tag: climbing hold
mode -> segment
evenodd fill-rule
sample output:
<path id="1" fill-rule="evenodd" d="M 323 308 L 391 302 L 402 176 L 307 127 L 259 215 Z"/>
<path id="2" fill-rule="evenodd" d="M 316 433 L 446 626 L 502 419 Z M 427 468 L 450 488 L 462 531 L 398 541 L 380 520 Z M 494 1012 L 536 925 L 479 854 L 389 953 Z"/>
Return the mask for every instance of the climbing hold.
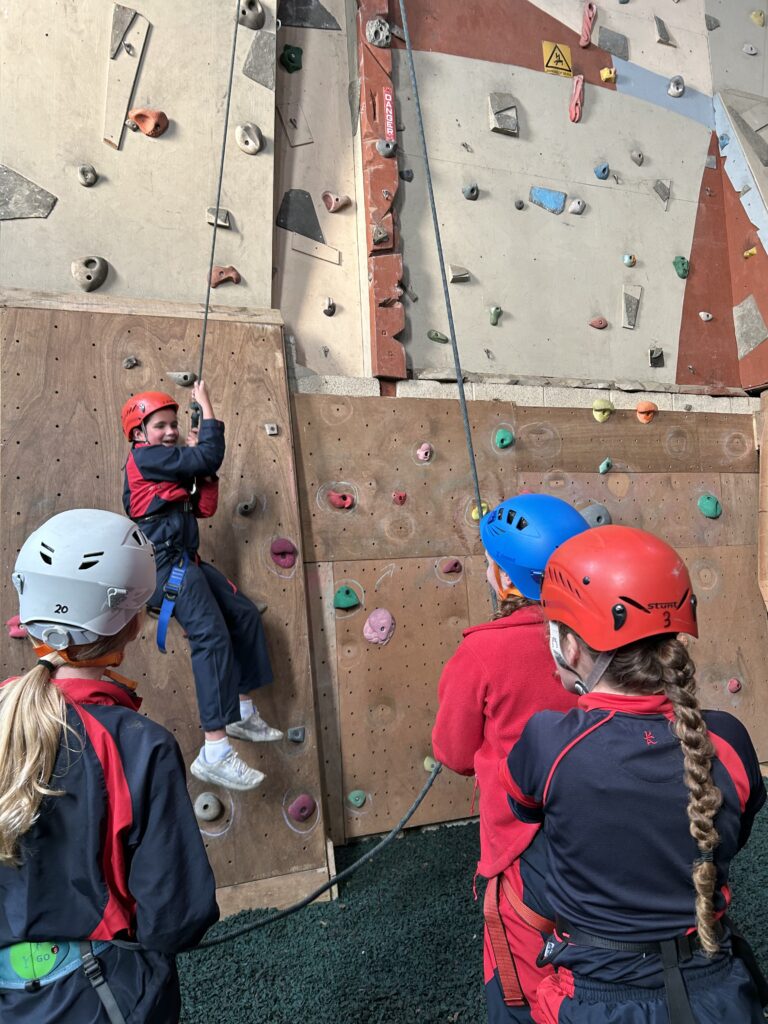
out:
<path id="1" fill-rule="evenodd" d="M 651 422 L 658 411 L 658 406 L 651 401 L 639 401 L 636 407 L 636 415 L 639 422 L 643 424 L 647 424 Z"/>
<path id="2" fill-rule="evenodd" d="M 430 773 L 436 768 L 437 762 L 434 757 L 430 756 L 426 756 L 424 759 L 423 765 L 426 772 Z"/>
<path id="3" fill-rule="evenodd" d="M 699 314 L 700 319 L 705 322 L 713 321 L 713 316 L 710 312 L 704 311 L 700 311 Z"/>
<path id="4" fill-rule="evenodd" d="M 602 81 L 606 83 L 615 83 L 617 79 L 617 73 L 615 68 L 611 67 L 605 67 L 600 70 L 600 76 Z"/>
<path id="5" fill-rule="evenodd" d="M 513 432 L 506 428 L 499 428 L 496 432 L 494 439 L 495 446 L 500 449 L 506 449 L 515 445 L 515 436 Z"/>
<path id="6" fill-rule="evenodd" d="M 665 364 L 663 348 L 656 346 L 649 349 L 649 365 L 654 368 L 662 368 Z"/>
<path id="7" fill-rule="evenodd" d="M 383 226 L 379 224 L 374 224 L 372 232 L 372 240 L 374 245 L 380 245 L 389 241 L 389 234 Z"/>
<path id="8" fill-rule="evenodd" d="M 134 108 L 128 112 L 128 118 L 134 122 L 142 133 L 147 136 L 152 138 L 156 138 L 164 134 L 170 124 L 167 115 L 162 111 L 149 108 Z"/>
<path id="9" fill-rule="evenodd" d="M 721 150 L 726 148 L 730 141 L 730 136 L 726 133 L 721 133 L 718 137 L 719 146 Z"/>
<path id="10" fill-rule="evenodd" d="M 257 507 L 258 501 L 257 496 L 254 494 L 248 499 L 238 504 L 236 509 L 238 514 L 242 516 L 248 516 L 252 514 Z"/>
<path id="11" fill-rule="evenodd" d="M 598 468 L 598 472 L 603 475 L 609 472 L 613 465 L 612 460 L 608 457 L 600 464 Z"/>
<path id="12" fill-rule="evenodd" d="M 498 325 L 503 312 L 500 306 L 496 305 L 489 308 L 489 318 L 491 326 L 496 326 Z"/>
<path id="13" fill-rule="evenodd" d="M 27 628 L 20 625 L 20 615 L 14 615 L 5 622 L 5 624 L 9 637 L 15 639 L 22 639 L 27 638 L 28 634 Z"/>
<path id="14" fill-rule="evenodd" d="M 669 81 L 667 91 L 670 96 L 674 98 L 679 98 L 685 93 L 685 83 L 683 77 L 680 75 L 675 75 Z"/>
<path id="15" fill-rule="evenodd" d="M 518 198 L 515 202 L 515 206 L 516 210 L 520 211 L 524 209 L 525 208 L 525 204 L 523 200 Z"/>
<path id="16" fill-rule="evenodd" d="M 141 364 L 138 358 L 134 356 L 127 356 L 122 362 L 122 367 L 127 370 L 132 369 Z"/>
<path id="17" fill-rule="evenodd" d="M 429 443 L 424 441 L 416 451 L 416 458 L 422 462 L 430 462 L 434 453 L 434 447 Z"/>
<path id="18" fill-rule="evenodd" d="M 390 25 L 383 17 L 378 16 L 367 21 L 366 26 L 366 39 L 372 45 L 381 48 L 387 48 L 391 46 L 392 36 Z"/>
<path id="19" fill-rule="evenodd" d="M 236 126 L 235 135 L 236 143 L 241 150 L 248 155 L 256 155 L 263 147 L 264 142 L 262 133 L 258 126 L 252 122 L 244 122 Z"/>
<path id="20" fill-rule="evenodd" d="M 449 342 L 449 337 L 442 332 L 432 329 L 427 332 L 428 337 L 431 341 L 444 344 Z"/>
<path id="21" fill-rule="evenodd" d="M 351 204 L 351 198 L 347 195 L 337 195 L 328 190 L 322 192 L 321 197 L 326 208 L 330 213 L 334 213 L 345 208 Z"/>
<path id="22" fill-rule="evenodd" d="M 663 180 L 659 179 L 654 182 L 653 189 L 654 191 L 664 205 L 666 211 L 671 194 L 671 180 Z"/>
<path id="23" fill-rule="evenodd" d="M 578 74 L 573 76 L 571 95 L 569 105 L 569 118 L 572 123 L 577 123 L 581 121 L 584 96 L 584 75 Z"/>
<path id="24" fill-rule="evenodd" d="M 289 742 L 298 743 L 303 743 L 305 739 L 305 727 L 289 727 L 287 730 L 286 735 Z"/>
<path id="25" fill-rule="evenodd" d="M 261 3 L 257 0 L 241 0 L 239 7 L 238 22 L 245 27 L 255 30 L 259 30 L 264 26 L 266 16 Z"/>
<path id="26" fill-rule="evenodd" d="M 301 47 L 285 44 L 279 58 L 279 63 L 287 72 L 292 73 L 302 68 L 302 54 L 303 52 Z"/>
<path id="27" fill-rule="evenodd" d="M 355 808 L 360 808 L 365 804 L 366 798 L 366 793 L 361 790 L 352 790 L 347 796 L 347 800 L 350 805 Z"/>
<path id="28" fill-rule="evenodd" d="M 412 169 L 407 168 L 400 171 L 399 175 L 401 179 L 407 182 L 412 182 L 414 179 L 414 173 Z"/>
<path id="29" fill-rule="evenodd" d="M 623 261 L 624 265 L 631 268 L 635 266 L 637 262 L 637 258 L 635 254 L 625 253 L 623 256 Z"/>
<path id="30" fill-rule="evenodd" d="M 756 255 L 757 255 L 757 250 L 756 245 L 748 249 L 743 252 L 743 258 L 748 259 Z"/>
<path id="31" fill-rule="evenodd" d="M 713 31 L 720 27 L 720 21 L 716 17 L 706 14 L 705 17 L 705 24 L 708 31 Z"/>
<path id="32" fill-rule="evenodd" d="M 518 111 L 514 97 L 507 93 L 492 92 L 488 95 L 489 109 L 489 122 L 491 131 L 515 137 L 519 135 Z"/>
<path id="33" fill-rule="evenodd" d="M 574 215 L 580 215 L 584 212 L 586 205 L 585 201 L 576 197 L 569 203 L 568 212 Z"/>
<path id="34" fill-rule="evenodd" d="M 601 423 L 607 421 L 615 407 L 611 401 L 607 399 L 595 399 L 592 404 L 592 410 L 593 416 L 596 421 Z"/>
<path id="35" fill-rule="evenodd" d="M 727 687 L 728 691 L 733 694 L 737 693 L 741 691 L 742 687 L 740 680 L 734 677 L 728 680 Z"/>
<path id="36" fill-rule="evenodd" d="M 177 385 L 183 387 L 188 387 L 195 383 L 197 379 L 197 374 L 193 371 L 186 370 L 188 371 L 168 371 L 166 375 Z"/>
<path id="37" fill-rule="evenodd" d="M 587 1 L 584 5 L 581 36 L 578 44 L 583 48 L 590 46 L 591 36 L 597 17 L 597 7 L 596 3 Z"/>
<path id="38" fill-rule="evenodd" d="M 139 131 L 139 126 L 135 121 L 130 118 L 126 118 L 124 123 L 127 128 L 134 133 Z"/>
<path id="39" fill-rule="evenodd" d="M 604 162 L 595 166 L 594 171 L 595 176 L 600 180 L 605 180 L 609 177 L 610 171 L 610 165 L 606 162 Z"/>
<path id="40" fill-rule="evenodd" d="M 759 27 L 765 27 L 765 12 L 762 10 L 753 10 L 750 14 L 751 20 Z"/>
<path id="41" fill-rule="evenodd" d="M 459 574 L 463 571 L 463 567 L 461 561 L 457 559 L 450 559 L 448 562 L 441 565 L 439 570 L 446 575 L 454 575 Z"/>
<path id="42" fill-rule="evenodd" d="M 530 202 L 546 210 L 551 213 L 558 215 L 564 210 L 567 196 L 565 192 L 542 187 L 531 187 L 529 194 L 529 198 Z"/>
<path id="43" fill-rule="evenodd" d="M 489 512 L 489 506 L 485 501 L 481 501 L 480 509 L 478 509 L 477 505 L 473 505 L 471 512 L 471 517 L 473 521 L 478 522 Z"/>
<path id="44" fill-rule="evenodd" d="M 109 265 L 106 260 L 100 257 L 89 257 L 71 262 L 71 273 L 74 279 L 81 289 L 88 292 L 98 289 L 103 284 L 107 277 Z"/>
<path id="45" fill-rule="evenodd" d="M 241 275 L 234 266 L 220 266 L 216 265 L 212 269 L 210 281 L 211 287 L 215 289 L 221 284 L 227 282 L 231 282 L 238 285 L 241 281 Z"/>
<path id="46" fill-rule="evenodd" d="M 335 509 L 350 509 L 354 507 L 355 503 L 355 499 L 353 494 L 346 492 L 337 492 L 334 490 L 327 491 L 327 500 Z"/>
<path id="47" fill-rule="evenodd" d="M 395 627 L 395 620 L 391 613 L 383 608 L 377 608 L 370 613 L 363 628 L 363 635 L 368 642 L 380 645 L 386 645 L 392 637 Z"/>
<path id="48" fill-rule="evenodd" d="M 465 268 L 458 265 L 451 264 L 449 267 L 449 279 L 451 283 L 465 282 L 470 280 L 470 276 L 469 271 Z"/>
<path id="49" fill-rule="evenodd" d="M 710 519 L 716 519 L 720 517 L 723 511 L 721 503 L 716 496 L 707 493 L 700 496 L 697 502 L 697 506 L 700 512 L 706 517 Z"/>
<path id="50" fill-rule="evenodd" d="M 83 164 L 78 167 L 77 173 L 80 184 L 86 187 L 91 187 L 98 181 L 98 175 L 93 166 L 89 164 Z"/>
<path id="51" fill-rule="evenodd" d="M 746 55 L 753 56 L 757 55 L 758 51 L 754 45 L 750 43 L 746 43 L 742 48 L 743 51 Z"/>
<path id="52" fill-rule="evenodd" d="M 278 424 L 272 423 L 265 423 L 264 426 L 265 431 L 268 436 L 277 436 L 279 432 Z"/>
<path id="53" fill-rule="evenodd" d="M 392 494 L 392 499 L 394 504 L 399 506 L 403 506 L 407 499 L 407 492 L 401 491 L 393 491 Z"/>
<path id="54" fill-rule="evenodd" d="M 589 326 L 590 326 L 598 330 L 604 330 L 608 325 L 608 321 L 603 317 L 599 316 L 594 318 L 589 321 Z"/>
<path id="55" fill-rule="evenodd" d="M 308 794 L 301 794 L 288 806 L 287 811 L 288 816 L 293 820 L 297 822 L 305 822 L 314 814 L 317 807 L 316 802 L 312 796 Z"/>
<path id="56" fill-rule="evenodd" d="M 388 139 L 379 139 L 376 143 L 376 148 L 380 155 L 386 158 L 393 158 L 397 150 L 397 141 Z"/>
<path id="57" fill-rule="evenodd" d="M 354 589 L 349 586 L 341 586 L 336 591 L 334 595 L 333 604 L 334 608 L 345 610 L 355 608 L 360 606 L 360 601 L 358 596 Z"/>
<path id="58" fill-rule="evenodd" d="M 624 285 L 622 289 L 622 304 L 623 310 L 622 323 L 622 327 L 626 329 L 633 329 L 636 327 L 640 304 L 643 290 L 642 286 L 638 286 Z"/>
<path id="59" fill-rule="evenodd" d="M 581 515 L 587 522 L 591 528 L 608 525 L 612 525 L 612 518 L 608 509 L 603 505 L 599 503 L 591 503 L 591 504 L 579 510 Z"/>
<path id="60" fill-rule="evenodd" d="M 288 538 L 280 537 L 272 541 L 270 547 L 270 556 L 273 562 L 279 566 L 285 568 L 291 568 L 295 565 L 298 552 L 296 546 Z"/>
<path id="61" fill-rule="evenodd" d="M 216 207 L 210 207 L 206 209 L 206 220 L 209 225 L 227 229 L 231 228 L 230 213 L 227 209 L 219 207 L 217 216 Z"/>
<path id="62" fill-rule="evenodd" d="M 466 200 L 474 201 L 478 199 L 479 192 L 478 184 L 473 182 L 462 187 L 462 192 Z"/>
<path id="63" fill-rule="evenodd" d="M 644 155 L 642 151 L 638 150 L 633 150 L 629 153 L 632 160 L 637 166 L 641 166 L 644 161 Z"/>
<path id="64" fill-rule="evenodd" d="M 655 25 L 658 43 L 671 47 L 676 48 L 677 44 L 673 40 L 665 23 L 660 17 L 654 15 Z"/>
<path id="65" fill-rule="evenodd" d="M 675 270 L 679 278 L 685 279 L 689 276 L 690 268 L 690 264 L 688 259 L 681 256 L 674 257 L 673 263 Z"/>
<path id="66" fill-rule="evenodd" d="M 333 317 L 336 311 L 336 304 L 331 297 L 327 297 L 324 301 L 323 308 L 323 314 L 328 317 Z"/>
<path id="67" fill-rule="evenodd" d="M 224 810 L 222 802 L 215 794 L 208 792 L 203 792 L 195 799 L 194 806 L 194 811 L 197 818 L 202 821 L 212 821 L 220 817 Z"/>

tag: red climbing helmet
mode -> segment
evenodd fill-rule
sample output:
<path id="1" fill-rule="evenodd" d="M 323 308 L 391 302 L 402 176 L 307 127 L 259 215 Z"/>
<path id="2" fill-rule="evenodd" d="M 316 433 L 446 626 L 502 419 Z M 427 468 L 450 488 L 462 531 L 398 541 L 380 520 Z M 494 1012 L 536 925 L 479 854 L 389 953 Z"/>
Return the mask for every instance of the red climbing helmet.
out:
<path id="1" fill-rule="evenodd" d="M 560 622 L 572 629 L 594 650 L 607 651 L 622 647 L 644 638 L 666 633 L 687 633 L 697 638 L 696 602 L 687 568 L 675 550 L 657 537 L 637 528 L 611 525 L 583 532 L 566 541 L 554 551 L 547 564 L 542 585 L 541 605 L 547 620 Z"/>
<path id="2" fill-rule="evenodd" d="M 140 393 L 128 399 L 122 408 L 121 417 L 123 431 L 127 439 L 131 441 L 131 433 L 134 428 L 141 426 L 144 420 L 153 413 L 163 408 L 171 407 L 178 413 L 178 404 L 171 395 L 161 392 L 148 391 Z"/>

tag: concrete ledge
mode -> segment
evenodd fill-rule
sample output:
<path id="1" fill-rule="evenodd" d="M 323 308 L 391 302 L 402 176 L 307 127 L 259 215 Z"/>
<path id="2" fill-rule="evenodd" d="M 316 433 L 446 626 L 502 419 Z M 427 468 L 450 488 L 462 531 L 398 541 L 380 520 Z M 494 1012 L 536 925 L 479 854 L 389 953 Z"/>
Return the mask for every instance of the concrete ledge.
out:
<path id="1" fill-rule="evenodd" d="M 379 397 L 381 393 L 379 379 L 371 378 L 357 378 L 341 376 L 334 376 L 309 375 L 297 377 L 292 384 L 292 390 L 298 393 L 309 394 L 323 394 L 362 397 Z"/>

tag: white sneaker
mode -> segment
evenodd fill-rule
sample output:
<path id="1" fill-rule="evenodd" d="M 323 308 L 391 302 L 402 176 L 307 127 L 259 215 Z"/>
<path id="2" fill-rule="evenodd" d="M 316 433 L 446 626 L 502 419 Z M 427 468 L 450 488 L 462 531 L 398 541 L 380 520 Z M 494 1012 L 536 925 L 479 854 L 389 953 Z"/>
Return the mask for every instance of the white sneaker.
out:
<path id="1" fill-rule="evenodd" d="M 247 718 L 235 723 L 226 726 L 227 735 L 243 740 L 254 742 L 269 742 L 283 739 L 283 733 L 279 730 L 268 725 L 255 707 L 253 713 Z"/>
<path id="2" fill-rule="evenodd" d="M 254 789 L 264 781 L 265 775 L 258 770 L 250 767 L 238 756 L 234 750 L 230 749 L 226 756 L 212 763 L 208 762 L 202 750 L 190 767 L 190 773 L 200 780 L 212 783 L 229 789 L 243 791 Z"/>

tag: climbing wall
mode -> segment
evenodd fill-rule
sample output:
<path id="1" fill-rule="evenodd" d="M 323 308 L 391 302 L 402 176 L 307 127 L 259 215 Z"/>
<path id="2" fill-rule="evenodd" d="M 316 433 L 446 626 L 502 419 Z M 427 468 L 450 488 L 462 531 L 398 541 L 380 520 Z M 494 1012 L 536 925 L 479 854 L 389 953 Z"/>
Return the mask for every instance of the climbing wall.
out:
<path id="1" fill-rule="evenodd" d="M 364 399 L 301 395 L 294 398 L 297 465 L 328 818 L 334 840 L 381 831 L 397 821 L 425 781 L 439 673 L 468 625 L 489 619 L 491 611 L 459 406 L 450 400 Z M 702 640 L 692 642 L 704 704 L 733 711 L 749 726 L 762 758 L 768 755 L 768 721 L 763 668 L 768 646 L 768 628 L 757 582 L 757 464 L 751 415 L 658 413 L 650 424 L 641 424 L 633 411 L 616 412 L 599 425 L 589 409 L 540 409 L 477 401 L 468 407 L 483 499 L 491 505 L 520 490 L 544 491 L 582 507 L 596 501 L 607 506 L 615 522 L 650 529 L 678 548 L 688 564 L 699 599 Z M 460 818 L 471 814 L 472 783 L 445 772 L 413 819 L 415 824 Z M 386 646 L 369 642 L 364 635 L 365 620 L 378 607 L 394 616 L 395 630 Z M 698 508 L 698 498 L 712 494 L 724 509 L 719 519 L 707 519 Z M 357 606 L 334 609 L 334 596 L 342 587 L 355 593 Z M 328 497 L 341 494 L 353 499 L 351 508 L 335 508 Z M 425 441 L 434 447 L 430 462 L 420 462 L 417 452 Z M 606 457 L 613 462 L 609 473 L 598 472 Z M 501 448 L 512 434 L 516 443 Z"/>
<path id="2" fill-rule="evenodd" d="M 221 474 L 219 510 L 213 519 L 201 522 L 201 555 L 236 581 L 250 598 L 267 603 L 264 620 L 276 681 L 257 698 L 265 718 L 281 728 L 304 727 L 304 741 L 240 745 L 247 761 L 267 774 L 266 782 L 250 794 L 217 790 L 225 813 L 200 827 L 216 876 L 221 905 L 230 911 L 272 900 L 275 876 L 292 880 L 282 893 L 304 894 L 327 878 L 324 826 L 319 808 L 303 824 L 290 819 L 286 809 L 302 792 L 320 801 L 318 752 L 310 674 L 305 593 L 281 328 L 274 317 L 240 314 L 210 321 L 206 347 L 206 375 L 217 415 L 226 422 L 227 453 Z M 196 366 L 200 333 L 200 318 L 8 308 L 2 309 L 2 471 L 4 510 L 2 525 L 2 615 L 5 620 L 17 610 L 9 573 L 24 536 L 56 512 L 84 505 L 121 511 L 122 474 L 127 448 L 119 429 L 120 406 L 131 393 L 159 387 L 178 395 L 185 432 L 187 393 L 173 385 L 166 373 Z M 167 656 L 160 655 L 154 644 L 154 622 L 147 620 L 143 637 L 128 651 L 124 673 L 138 680 L 146 712 L 173 732 L 189 766 L 202 741 L 185 636 L 174 619 L 170 625 Z M 3 645 L 2 670 L 4 677 L 31 665 L 32 649 L 22 640 Z M 271 542 L 279 536 L 294 541 L 298 559 L 292 568 L 280 568 L 270 556 Z M 211 787 L 190 778 L 191 798 Z M 256 509 L 248 516 L 238 515 L 237 506 L 245 501 Z M 132 369 L 121 365 L 128 356 L 139 361 Z M 275 425 L 276 433 L 267 434 L 265 424 Z"/>

